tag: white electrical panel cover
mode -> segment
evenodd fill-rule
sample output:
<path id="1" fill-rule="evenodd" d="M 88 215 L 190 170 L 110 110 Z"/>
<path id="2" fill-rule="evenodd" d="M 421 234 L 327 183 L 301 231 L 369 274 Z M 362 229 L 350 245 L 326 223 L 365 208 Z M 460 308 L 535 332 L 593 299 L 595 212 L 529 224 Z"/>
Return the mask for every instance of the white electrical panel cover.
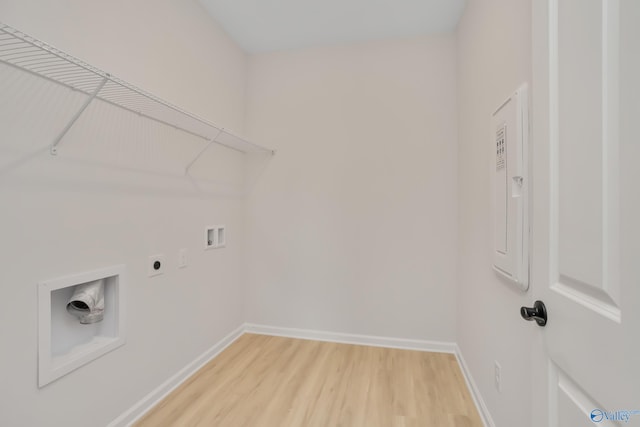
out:
<path id="1" fill-rule="evenodd" d="M 498 108 L 492 116 L 491 127 L 491 158 L 493 229 L 493 267 L 496 272 L 514 283 L 522 289 L 527 291 L 529 284 L 529 261 L 528 246 L 529 242 L 528 209 L 528 126 L 528 99 L 527 86 L 523 85 Z"/>

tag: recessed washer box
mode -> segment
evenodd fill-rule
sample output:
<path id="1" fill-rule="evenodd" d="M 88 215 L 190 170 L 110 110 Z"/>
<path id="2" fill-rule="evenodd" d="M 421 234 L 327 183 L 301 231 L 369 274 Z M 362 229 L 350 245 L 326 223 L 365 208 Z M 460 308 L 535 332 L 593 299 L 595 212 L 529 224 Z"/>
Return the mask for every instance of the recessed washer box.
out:
<path id="1" fill-rule="evenodd" d="M 226 225 L 217 225 L 215 226 L 207 226 L 205 230 L 205 249 L 221 248 L 226 246 Z"/>
<path id="2" fill-rule="evenodd" d="M 42 387 L 55 380 L 121 346 L 125 343 L 125 327 L 124 292 L 126 277 L 126 268 L 123 264 L 110 267 L 43 281 L 38 284 L 38 386 Z M 104 279 L 104 316 L 102 321 L 92 324 L 80 324 L 77 318 L 68 313 L 66 307 L 76 285 L 92 282 L 100 279 Z"/>

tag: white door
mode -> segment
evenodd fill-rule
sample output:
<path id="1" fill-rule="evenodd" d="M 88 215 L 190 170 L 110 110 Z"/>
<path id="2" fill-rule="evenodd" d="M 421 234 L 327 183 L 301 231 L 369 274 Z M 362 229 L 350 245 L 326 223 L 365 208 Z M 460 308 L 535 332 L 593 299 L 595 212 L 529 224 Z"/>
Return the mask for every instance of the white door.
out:
<path id="1" fill-rule="evenodd" d="M 532 322 L 531 327 L 538 330 L 532 349 L 534 368 L 534 427 L 640 426 L 640 0 L 532 0 L 533 8 L 533 150 L 532 275 L 532 298 L 546 303 L 549 323 L 543 328 Z"/>

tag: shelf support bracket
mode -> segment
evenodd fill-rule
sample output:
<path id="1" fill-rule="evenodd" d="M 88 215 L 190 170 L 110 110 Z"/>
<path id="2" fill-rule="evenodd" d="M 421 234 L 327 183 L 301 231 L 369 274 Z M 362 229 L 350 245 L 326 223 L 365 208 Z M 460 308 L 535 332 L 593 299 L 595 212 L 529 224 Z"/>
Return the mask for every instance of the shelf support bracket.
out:
<path id="1" fill-rule="evenodd" d="M 225 129 L 220 129 L 215 137 L 211 138 L 212 139 L 207 140 L 207 143 L 200 151 L 189 163 L 186 167 L 185 172 L 185 174 L 189 174 L 190 170 L 192 167 L 196 162 L 209 148 L 223 131 Z"/>
<path id="2" fill-rule="evenodd" d="M 80 108 L 65 127 L 54 140 L 50 146 L 50 151 L 51 155 L 57 155 L 57 146 L 60 142 L 62 138 L 66 135 L 73 125 L 79 118 L 89 105 L 93 101 L 109 79 L 110 75 L 108 73 L 103 79 L 98 86 L 89 96 Z"/>

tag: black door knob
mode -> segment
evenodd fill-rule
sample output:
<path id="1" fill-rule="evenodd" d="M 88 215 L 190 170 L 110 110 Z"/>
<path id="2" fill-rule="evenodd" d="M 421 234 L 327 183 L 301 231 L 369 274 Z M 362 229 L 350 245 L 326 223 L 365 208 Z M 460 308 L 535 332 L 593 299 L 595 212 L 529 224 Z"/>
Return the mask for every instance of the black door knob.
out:
<path id="1" fill-rule="evenodd" d="M 539 326 L 545 326 L 547 322 L 547 313 L 546 308 L 543 302 L 538 300 L 539 301 L 535 301 L 533 308 L 527 307 L 521 307 L 520 313 L 523 319 L 530 321 L 535 320 Z"/>

